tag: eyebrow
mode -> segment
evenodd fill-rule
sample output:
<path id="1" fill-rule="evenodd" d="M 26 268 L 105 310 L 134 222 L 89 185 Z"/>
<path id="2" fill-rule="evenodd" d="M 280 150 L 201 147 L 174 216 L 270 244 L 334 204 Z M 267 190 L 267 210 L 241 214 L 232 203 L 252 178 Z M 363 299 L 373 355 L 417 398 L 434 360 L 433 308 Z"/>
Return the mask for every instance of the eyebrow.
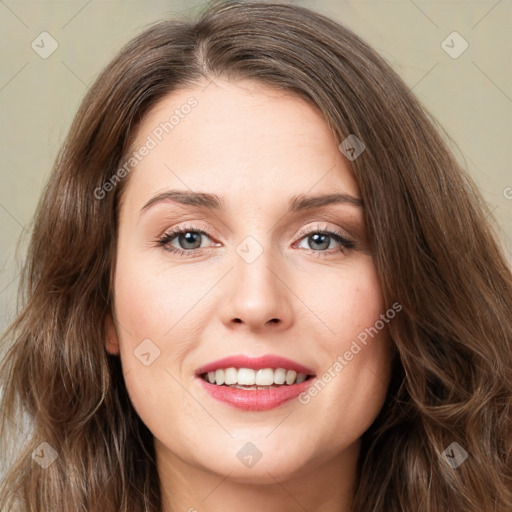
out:
<path id="1" fill-rule="evenodd" d="M 140 213 L 141 215 L 155 204 L 163 202 L 171 201 L 195 207 L 203 207 L 210 210 L 219 211 L 226 209 L 226 201 L 216 194 L 188 191 L 170 190 L 158 194 L 150 199 L 142 208 Z M 288 212 L 297 212 L 310 209 L 319 208 L 332 204 L 347 204 L 359 207 L 363 207 L 363 200 L 344 193 L 333 193 L 323 195 L 309 196 L 302 194 L 296 195 L 291 197 L 288 204 Z"/>

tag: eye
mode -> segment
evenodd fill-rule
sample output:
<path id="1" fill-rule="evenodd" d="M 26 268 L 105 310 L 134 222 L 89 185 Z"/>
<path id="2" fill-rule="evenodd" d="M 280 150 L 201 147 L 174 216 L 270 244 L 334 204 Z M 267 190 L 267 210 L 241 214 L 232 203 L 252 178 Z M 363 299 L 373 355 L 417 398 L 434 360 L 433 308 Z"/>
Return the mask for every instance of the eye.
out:
<path id="1" fill-rule="evenodd" d="M 301 241 L 305 241 L 299 244 L 299 248 L 309 250 L 313 252 L 330 253 L 334 252 L 337 253 L 342 252 L 342 253 L 355 248 L 354 242 L 350 240 L 339 231 L 334 231 L 318 227 L 314 230 L 310 230 L 305 233 L 301 233 Z"/>
<path id="2" fill-rule="evenodd" d="M 203 242 L 205 238 L 209 238 L 211 241 L 211 236 L 207 231 L 191 226 L 185 226 L 164 233 L 157 241 L 157 245 L 162 247 L 171 252 L 183 256 L 192 256 L 196 254 L 196 250 L 204 248 Z"/>

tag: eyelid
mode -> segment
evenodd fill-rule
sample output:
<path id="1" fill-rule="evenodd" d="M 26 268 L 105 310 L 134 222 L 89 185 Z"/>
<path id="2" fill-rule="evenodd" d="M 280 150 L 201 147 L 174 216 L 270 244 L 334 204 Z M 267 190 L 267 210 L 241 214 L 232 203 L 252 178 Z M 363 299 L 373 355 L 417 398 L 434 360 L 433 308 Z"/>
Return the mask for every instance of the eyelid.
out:
<path id="1" fill-rule="evenodd" d="M 301 229 L 297 235 L 298 238 L 300 239 L 309 234 L 319 232 L 340 232 L 339 234 L 344 238 L 353 242 L 355 241 L 354 237 L 345 229 L 338 226 L 334 228 L 330 228 L 327 226 L 321 227 L 319 220 L 316 225 Z"/>
<path id="2" fill-rule="evenodd" d="M 307 223 L 308 225 L 315 224 L 316 227 L 321 224 L 325 225 L 329 224 L 334 225 L 335 228 L 344 232 L 346 236 L 355 241 L 359 236 L 359 221 L 352 217 L 345 217 L 347 216 L 329 212 L 317 212 L 306 218 Z M 326 227 L 327 231 L 333 228 Z M 308 232 L 306 227 L 304 232 Z"/>
<path id="3" fill-rule="evenodd" d="M 164 236 L 165 234 L 178 233 L 185 231 L 204 232 L 209 238 L 213 239 L 217 238 L 216 236 L 210 228 L 206 226 L 202 226 L 198 224 L 194 225 L 195 224 L 189 224 L 185 223 L 184 225 L 180 225 L 164 230 L 161 236 Z"/>

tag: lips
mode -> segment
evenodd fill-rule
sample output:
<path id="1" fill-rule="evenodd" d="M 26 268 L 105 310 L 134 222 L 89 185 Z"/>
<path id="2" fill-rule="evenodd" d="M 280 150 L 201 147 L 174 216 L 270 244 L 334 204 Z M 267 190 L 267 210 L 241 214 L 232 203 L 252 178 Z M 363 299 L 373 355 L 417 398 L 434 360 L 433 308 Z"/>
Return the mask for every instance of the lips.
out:
<path id="1" fill-rule="evenodd" d="M 313 370 L 295 361 L 275 355 L 267 355 L 256 358 L 252 358 L 245 356 L 233 356 L 212 362 L 199 368 L 196 372 L 196 376 L 204 390 L 213 398 L 235 408 L 245 410 L 262 411 L 277 407 L 293 399 L 310 386 L 315 378 Z"/>

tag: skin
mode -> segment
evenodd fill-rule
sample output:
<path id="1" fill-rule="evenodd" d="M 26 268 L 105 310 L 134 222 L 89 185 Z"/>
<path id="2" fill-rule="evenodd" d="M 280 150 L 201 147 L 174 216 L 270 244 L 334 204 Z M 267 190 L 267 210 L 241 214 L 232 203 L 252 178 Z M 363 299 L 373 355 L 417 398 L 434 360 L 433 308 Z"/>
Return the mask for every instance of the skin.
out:
<path id="1" fill-rule="evenodd" d="M 359 188 L 333 134 L 317 110 L 302 99 L 255 82 L 218 80 L 175 92 L 162 99 L 143 119 L 133 147 L 140 147 L 155 128 L 193 95 L 199 103 L 137 166 L 127 180 L 121 210 L 114 287 L 116 321 L 108 317 L 106 350 L 121 357 L 125 381 L 133 406 L 153 434 L 164 503 L 162 512 L 197 511 L 348 512 L 352 503 L 360 439 L 380 411 L 389 381 L 392 345 L 385 327 L 306 405 L 296 399 L 269 411 L 241 411 L 211 398 L 194 375 L 199 366 L 227 356 L 277 354 L 313 368 L 320 377 L 366 328 L 372 326 L 386 310 L 370 249 L 361 207 L 347 203 L 287 214 L 289 197 L 300 194 L 317 195 L 338 192 L 360 198 Z M 141 213 L 142 207 L 154 196 L 169 189 L 212 193 L 223 197 L 228 207 L 220 212 L 163 200 Z M 214 237 L 199 235 L 194 257 L 177 256 L 156 243 L 170 228 L 209 229 Z M 235 250 L 250 235 L 261 246 L 262 254 L 249 264 Z M 161 351 L 158 357 L 146 367 L 133 352 L 147 338 Z M 253 443 L 263 455 L 255 465 L 247 468 L 236 455 L 247 442 Z M 354 242 L 355 248 L 346 250 L 334 238 L 315 244 L 310 235 L 335 230 Z M 190 251 L 185 243 L 176 236 L 168 245 Z"/>

